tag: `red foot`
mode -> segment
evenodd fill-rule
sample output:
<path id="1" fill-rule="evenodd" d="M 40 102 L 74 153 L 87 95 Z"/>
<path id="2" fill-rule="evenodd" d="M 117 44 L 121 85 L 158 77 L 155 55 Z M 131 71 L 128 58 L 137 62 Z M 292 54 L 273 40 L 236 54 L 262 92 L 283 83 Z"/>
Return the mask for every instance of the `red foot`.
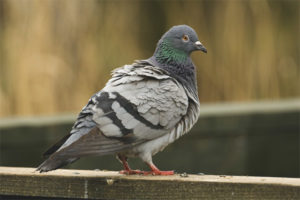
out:
<path id="1" fill-rule="evenodd" d="M 152 163 L 148 163 L 148 164 L 152 171 L 151 172 L 152 175 L 174 175 L 174 171 L 161 171 Z"/>
<path id="2" fill-rule="evenodd" d="M 133 175 L 174 175 L 174 171 L 149 171 L 133 170 L 123 170 L 119 172 L 120 174 Z"/>
<path id="3" fill-rule="evenodd" d="M 174 171 L 152 171 L 152 173 L 151 171 L 152 175 L 174 175 Z"/>
<path id="4" fill-rule="evenodd" d="M 125 169 L 119 172 L 121 174 L 132 175 L 136 174 L 141 175 L 174 175 L 174 171 L 161 171 L 151 162 L 152 163 L 147 163 L 151 169 L 151 171 L 147 171 L 135 170 L 130 169 L 130 168 L 127 162 L 127 158 L 125 157 L 126 156 L 118 155 L 118 157 L 121 161 L 123 164 L 124 168 Z"/>
<path id="5" fill-rule="evenodd" d="M 130 170 L 122 170 L 118 173 L 123 174 L 129 175 L 140 174 L 144 174 L 144 171 L 138 170 L 134 170 L 128 169 Z"/>

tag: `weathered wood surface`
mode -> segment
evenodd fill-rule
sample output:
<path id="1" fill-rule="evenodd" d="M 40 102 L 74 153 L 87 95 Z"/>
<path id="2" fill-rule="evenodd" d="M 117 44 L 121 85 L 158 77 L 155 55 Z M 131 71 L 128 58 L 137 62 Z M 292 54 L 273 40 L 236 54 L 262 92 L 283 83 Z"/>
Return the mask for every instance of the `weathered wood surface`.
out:
<path id="1" fill-rule="evenodd" d="M 255 177 L 239 176 L 192 175 L 182 176 L 184 175 L 164 176 L 141 176 L 135 175 L 133 176 L 121 175 L 117 172 L 109 171 L 68 170 L 58 170 L 42 174 L 35 172 L 35 168 L 24 168 L 0 167 L 0 198 L 4 195 L 49 197 L 56 198 L 63 198 L 110 199 L 208 199 L 241 199 L 245 200 L 274 199 L 300 199 L 300 179 L 296 178 Z"/>

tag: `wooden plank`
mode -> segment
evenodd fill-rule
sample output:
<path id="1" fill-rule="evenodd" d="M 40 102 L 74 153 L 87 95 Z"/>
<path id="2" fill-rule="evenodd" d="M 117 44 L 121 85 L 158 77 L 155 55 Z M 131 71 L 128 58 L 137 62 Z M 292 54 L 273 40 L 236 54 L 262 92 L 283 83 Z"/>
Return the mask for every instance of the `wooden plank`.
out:
<path id="1" fill-rule="evenodd" d="M 242 199 L 246 200 L 273 199 L 300 199 L 300 178 L 255 177 L 239 176 L 192 175 L 156 176 L 142 176 L 134 175 L 132 176 L 122 175 L 117 172 L 109 171 L 68 170 L 57 170 L 40 174 L 33 168 L 0 167 L 0 195 L 33 196 L 58 198 L 62 198 L 109 199 L 223 199 Z"/>

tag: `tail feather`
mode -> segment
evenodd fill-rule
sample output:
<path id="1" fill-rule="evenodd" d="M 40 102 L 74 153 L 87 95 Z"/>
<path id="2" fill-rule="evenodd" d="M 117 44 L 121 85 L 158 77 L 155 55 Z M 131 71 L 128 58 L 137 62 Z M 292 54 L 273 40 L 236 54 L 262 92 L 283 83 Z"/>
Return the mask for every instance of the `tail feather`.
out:
<path id="1" fill-rule="evenodd" d="M 111 154 L 115 154 L 130 148 L 144 141 L 145 140 L 137 140 L 133 137 L 113 138 L 109 138 L 104 135 L 96 126 L 86 134 L 81 137 L 70 145 L 65 147 L 60 150 L 55 152 L 37 168 L 37 171 L 45 172 L 57 169 L 75 161 L 79 159 L 80 157 L 85 156 L 97 155 L 98 156 Z M 48 150 L 46 154 L 52 153 L 56 149 L 58 145 L 54 145 L 54 147 Z"/>
<path id="2" fill-rule="evenodd" d="M 46 172 L 60 168 L 77 160 L 80 158 L 65 158 L 55 154 L 51 156 L 40 165 L 37 167 L 37 171 L 41 172 L 39 173 Z"/>

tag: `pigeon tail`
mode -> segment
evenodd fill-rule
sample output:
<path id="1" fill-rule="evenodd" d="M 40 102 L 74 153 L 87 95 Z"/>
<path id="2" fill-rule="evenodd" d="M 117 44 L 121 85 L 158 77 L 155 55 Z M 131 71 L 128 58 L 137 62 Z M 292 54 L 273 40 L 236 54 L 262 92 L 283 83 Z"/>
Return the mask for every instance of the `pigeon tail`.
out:
<path id="1" fill-rule="evenodd" d="M 83 156 L 90 156 L 95 155 L 99 156 L 103 155 L 114 154 L 127 149 L 131 147 L 144 141 L 145 140 L 134 141 L 134 138 L 125 138 L 121 139 L 108 137 L 106 137 L 96 126 L 87 133 L 69 145 L 55 152 L 37 168 L 37 171 L 45 172 L 57 169 L 73 162 L 77 160 Z M 51 149 L 46 152 L 51 152 L 58 145 L 54 145 Z"/>
<path id="2" fill-rule="evenodd" d="M 36 171 L 37 171 L 41 172 L 39 173 L 46 172 L 57 169 L 62 167 L 79 159 L 80 158 L 70 158 L 66 159 L 65 157 L 55 154 L 54 154 L 51 156 L 46 160 L 39 166 L 38 167 Z"/>

